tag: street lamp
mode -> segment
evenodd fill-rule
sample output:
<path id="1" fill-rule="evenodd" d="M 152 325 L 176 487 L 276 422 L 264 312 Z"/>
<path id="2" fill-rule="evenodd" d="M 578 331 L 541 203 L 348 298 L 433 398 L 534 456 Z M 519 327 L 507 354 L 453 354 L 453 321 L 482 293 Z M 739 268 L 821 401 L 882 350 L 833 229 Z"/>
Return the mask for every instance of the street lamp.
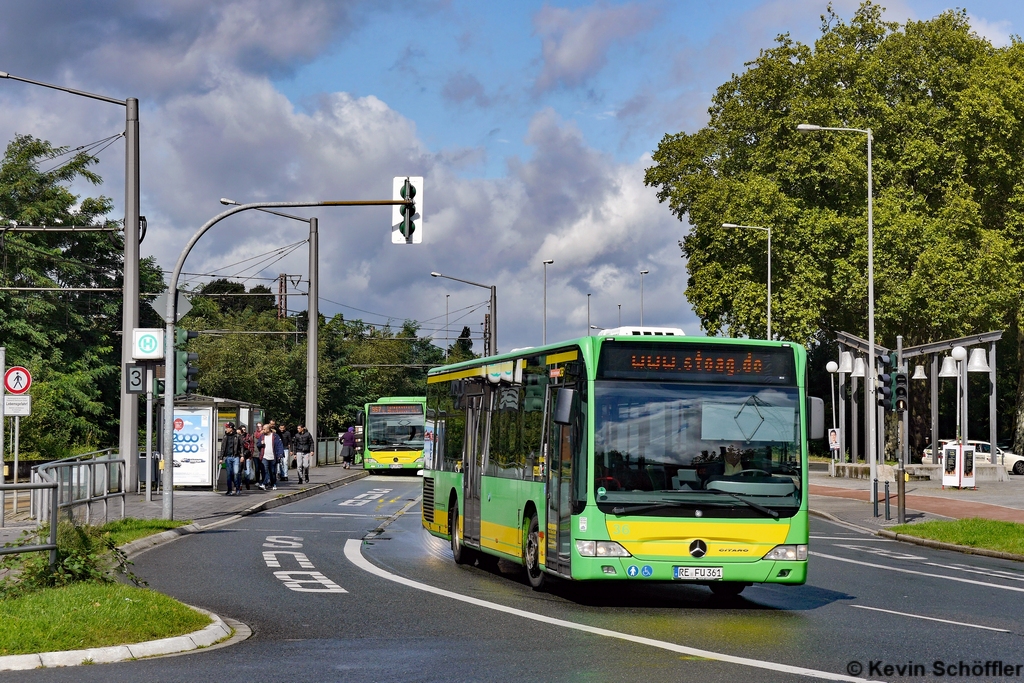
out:
<path id="1" fill-rule="evenodd" d="M 446 344 L 445 349 L 445 360 L 447 361 L 448 357 L 449 339 L 449 302 L 450 294 L 446 294 L 446 315 L 445 336 L 445 340 Z"/>
<path id="2" fill-rule="evenodd" d="M 590 327 L 591 329 L 590 320 L 590 307 L 591 293 L 587 293 L 587 335 L 590 336 Z"/>
<path id="3" fill-rule="evenodd" d="M 436 272 L 431 272 L 430 276 L 448 279 L 479 287 L 490 290 L 490 319 L 489 334 L 486 345 L 485 355 L 494 355 L 498 354 L 497 343 L 496 299 L 496 285 L 486 285 L 451 276 L 446 275 Z"/>
<path id="4" fill-rule="evenodd" d="M 767 232 L 768 245 L 767 250 L 767 331 L 766 339 L 772 340 L 771 319 L 771 242 L 771 227 L 741 225 L 730 223 L 723 223 L 722 228 L 736 228 L 760 230 Z"/>
<path id="5" fill-rule="evenodd" d="M 140 227 L 139 128 L 138 99 L 133 97 L 122 100 L 16 76 L 0 70 L 0 78 L 14 80 L 126 107 L 126 125 L 124 249 L 124 268 L 122 294 L 122 374 L 120 404 L 119 454 L 125 461 L 126 490 L 135 491 L 139 480 L 135 473 L 137 462 L 135 455 L 138 444 L 138 415 L 137 394 L 127 392 L 126 366 L 133 362 L 131 339 L 139 321 L 139 231 Z"/>
<path id="6" fill-rule="evenodd" d="M 553 259 L 542 260 L 544 269 L 543 284 L 543 320 L 542 341 L 542 345 L 546 345 L 546 283 L 547 279 L 546 274 L 548 265 L 553 264 Z"/>
<path id="7" fill-rule="evenodd" d="M 618 304 L 618 326 L 621 327 L 621 304 Z"/>
<path id="8" fill-rule="evenodd" d="M 876 361 L 875 348 L 873 266 L 873 208 L 872 185 L 872 148 L 873 134 L 870 128 L 862 129 L 843 127 L 827 127 L 805 123 L 797 125 L 797 130 L 801 132 L 837 131 L 865 134 L 867 139 L 867 221 L 868 225 L 867 242 L 868 314 L 868 356 L 874 369 Z M 870 475 L 873 481 L 877 481 L 876 407 L 877 403 L 875 382 L 873 378 L 868 384 L 868 402 L 867 413 L 870 462 Z"/>
<path id="9" fill-rule="evenodd" d="M 643 276 L 649 273 L 649 270 L 646 269 L 639 271 L 641 284 L 641 297 L 640 320 L 640 326 L 643 327 L 644 301 L 644 278 Z"/>
<path id="10" fill-rule="evenodd" d="M 307 306 L 307 354 L 305 412 L 305 427 L 316 443 L 318 436 L 318 335 L 319 329 L 318 284 L 318 221 L 317 217 L 305 218 L 264 208 L 257 210 L 309 224 L 309 252 L 308 256 L 310 279 Z M 220 198 L 220 204 L 239 206 L 238 202 L 225 198 Z M 313 468 L 317 465 L 314 451 Z"/>

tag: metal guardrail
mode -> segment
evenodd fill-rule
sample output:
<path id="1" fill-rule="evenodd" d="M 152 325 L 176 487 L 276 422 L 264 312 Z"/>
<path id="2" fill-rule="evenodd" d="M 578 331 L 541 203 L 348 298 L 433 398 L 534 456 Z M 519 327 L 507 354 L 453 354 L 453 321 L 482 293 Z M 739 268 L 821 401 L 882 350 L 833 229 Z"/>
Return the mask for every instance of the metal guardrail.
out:
<path id="1" fill-rule="evenodd" d="M 41 493 L 33 492 L 31 512 L 33 519 L 42 524 L 54 519 L 61 509 L 67 509 L 73 515 L 72 508 L 85 505 L 84 523 L 90 523 L 92 503 L 102 502 L 104 524 L 108 519 L 108 507 L 110 499 L 121 498 L 121 518 L 125 513 L 125 484 L 126 466 L 124 458 L 115 457 L 118 449 L 110 448 L 32 467 L 32 483 L 57 484 L 57 506 L 48 508 L 43 503 Z"/>
<path id="2" fill-rule="evenodd" d="M 58 491 L 59 487 L 56 482 L 43 482 L 39 483 L 9 484 L 0 483 L 0 506 L 8 490 L 18 492 L 24 490 L 32 491 L 33 501 L 37 496 L 41 497 L 42 490 L 50 489 L 50 518 L 56 519 L 59 513 L 58 502 Z M 0 555 L 14 554 L 41 551 L 49 551 L 49 563 L 51 568 L 55 566 L 57 558 L 57 524 L 51 524 L 49 531 L 49 543 L 41 544 L 0 548 Z"/>
<path id="3" fill-rule="evenodd" d="M 326 437 L 318 439 L 316 445 L 316 465 L 321 465 L 338 464 L 342 462 L 341 455 L 341 445 L 337 438 Z"/>

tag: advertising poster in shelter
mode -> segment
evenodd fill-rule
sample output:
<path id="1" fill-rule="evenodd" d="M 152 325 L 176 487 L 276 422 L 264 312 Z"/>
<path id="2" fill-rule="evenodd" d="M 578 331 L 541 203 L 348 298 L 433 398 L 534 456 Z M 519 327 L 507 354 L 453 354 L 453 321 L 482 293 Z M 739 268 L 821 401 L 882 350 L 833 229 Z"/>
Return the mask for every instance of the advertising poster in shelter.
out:
<path id="1" fill-rule="evenodd" d="M 176 408 L 174 413 L 173 438 L 173 450 L 174 482 L 175 486 L 211 486 L 215 459 L 212 446 L 212 408 L 184 409 Z"/>

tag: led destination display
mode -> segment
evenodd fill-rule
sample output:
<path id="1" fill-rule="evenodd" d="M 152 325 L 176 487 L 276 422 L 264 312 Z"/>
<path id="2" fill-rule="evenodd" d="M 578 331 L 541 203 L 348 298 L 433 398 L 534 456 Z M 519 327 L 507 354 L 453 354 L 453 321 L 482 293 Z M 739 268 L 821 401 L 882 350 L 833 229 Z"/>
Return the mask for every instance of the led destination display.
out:
<path id="1" fill-rule="evenodd" d="M 401 414 L 422 414 L 423 410 L 421 406 L 413 404 L 374 404 L 370 406 L 369 411 L 371 415 L 380 414 L 388 414 L 392 415 Z"/>
<path id="2" fill-rule="evenodd" d="M 793 351 L 789 348 L 765 348 L 735 347 L 716 345 L 614 342 L 602 345 L 598 374 L 601 379 L 631 379 L 684 380 L 706 382 L 773 384 L 795 385 L 795 367 Z"/>

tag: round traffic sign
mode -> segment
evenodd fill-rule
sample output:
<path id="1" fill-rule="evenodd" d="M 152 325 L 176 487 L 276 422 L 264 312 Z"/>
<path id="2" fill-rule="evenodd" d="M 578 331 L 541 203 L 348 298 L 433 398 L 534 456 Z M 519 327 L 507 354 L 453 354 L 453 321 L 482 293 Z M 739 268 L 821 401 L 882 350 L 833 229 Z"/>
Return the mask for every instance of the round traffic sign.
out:
<path id="1" fill-rule="evenodd" d="M 173 423 L 174 430 L 182 430 L 184 426 L 184 421 L 180 418 L 176 418 Z"/>
<path id="2" fill-rule="evenodd" d="M 13 366 L 6 371 L 4 377 L 4 386 L 7 392 L 13 394 L 23 394 L 27 392 L 31 386 L 32 380 L 30 372 L 25 368 L 21 366 Z"/>

